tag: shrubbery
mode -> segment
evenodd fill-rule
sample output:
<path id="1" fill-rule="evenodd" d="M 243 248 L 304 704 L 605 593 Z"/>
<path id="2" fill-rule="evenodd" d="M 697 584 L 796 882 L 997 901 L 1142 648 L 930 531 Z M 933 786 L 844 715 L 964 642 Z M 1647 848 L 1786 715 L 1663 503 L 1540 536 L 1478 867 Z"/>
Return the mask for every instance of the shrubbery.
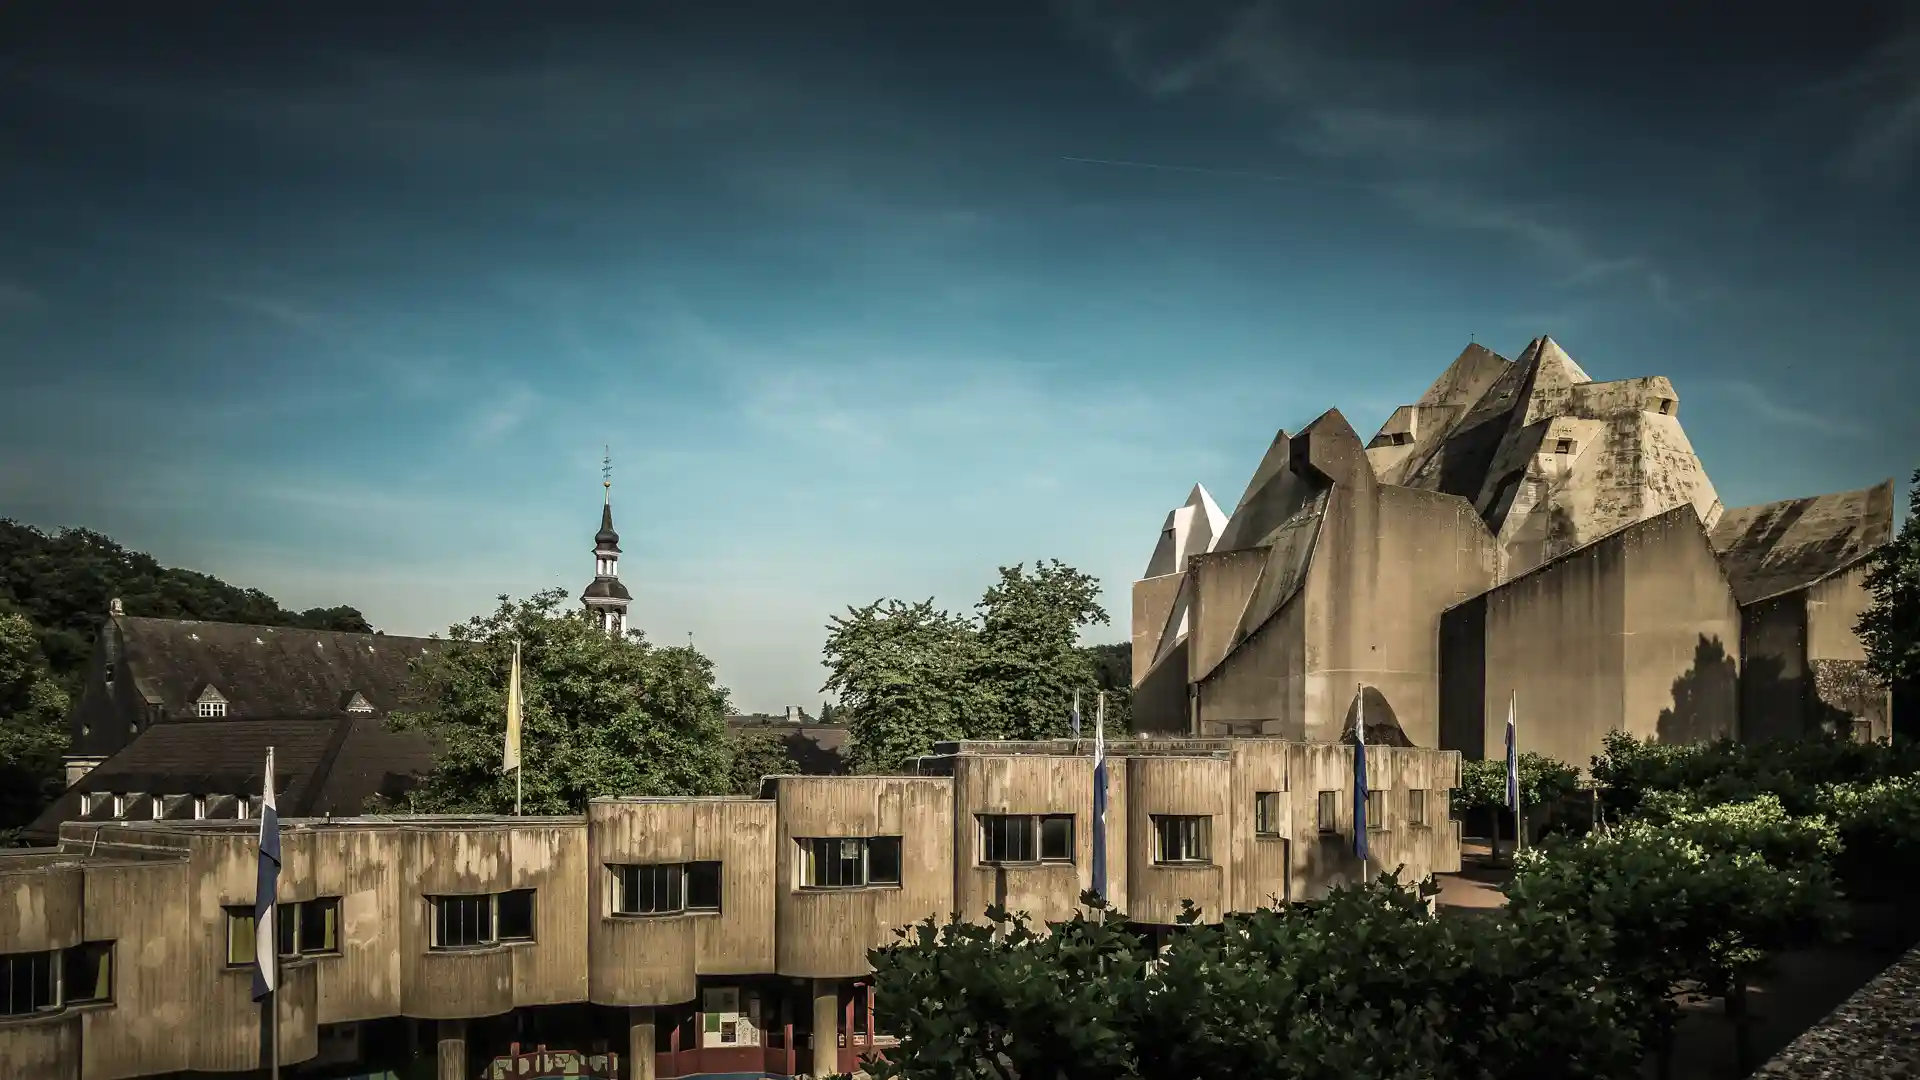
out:
<path id="1" fill-rule="evenodd" d="M 1518 858 L 1505 916 L 1436 917 L 1425 904 L 1432 883 L 1417 889 L 1390 879 L 1335 890 L 1322 900 L 1176 927 L 1156 956 L 1143 930 L 1083 897 L 1091 912 L 1040 930 L 1001 910 L 988 913 L 993 925 L 925 922 L 873 956 L 881 1012 L 903 1041 L 874 1074 L 926 1080 L 1026 1078 L 1260 1076 L 1286 1079 L 1632 1077 L 1648 1053 L 1664 1066 L 1681 1000 L 1725 998 L 1746 1055 L 1745 990 L 1776 954 L 1836 937 L 1843 893 L 1891 866 L 1920 862 L 1920 758 L 1908 749 L 1828 740 L 1754 746 L 1661 747 L 1614 735 L 1592 769 L 1608 810 L 1603 827 L 1580 838 L 1555 838 Z M 1521 767 L 1528 798 L 1544 803 L 1573 788 L 1574 770 L 1530 754 Z M 1464 804 L 1504 804 L 1504 762 L 1470 763 L 1462 782 Z"/>

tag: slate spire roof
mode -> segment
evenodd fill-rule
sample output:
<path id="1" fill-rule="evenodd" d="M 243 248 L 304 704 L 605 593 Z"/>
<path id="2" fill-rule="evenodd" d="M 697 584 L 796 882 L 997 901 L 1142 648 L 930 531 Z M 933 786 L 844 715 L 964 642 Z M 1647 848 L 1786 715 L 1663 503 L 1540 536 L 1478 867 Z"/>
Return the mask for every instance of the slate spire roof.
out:
<path id="1" fill-rule="evenodd" d="M 619 536 L 614 527 L 611 511 L 609 494 L 608 500 L 603 506 L 603 512 L 600 527 L 595 537 L 596 550 L 604 550 L 619 551 Z"/>

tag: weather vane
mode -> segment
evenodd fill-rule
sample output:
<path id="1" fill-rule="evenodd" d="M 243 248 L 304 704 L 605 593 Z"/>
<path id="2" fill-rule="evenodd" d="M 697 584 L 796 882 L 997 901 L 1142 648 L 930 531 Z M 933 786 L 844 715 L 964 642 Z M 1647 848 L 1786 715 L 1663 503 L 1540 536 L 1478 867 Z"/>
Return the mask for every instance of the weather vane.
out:
<path id="1" fill-rule="evenodd" d="M 610 500 L 611 472 L 610 444 L 607 444 L 603 459 L 603 488 Z"/>

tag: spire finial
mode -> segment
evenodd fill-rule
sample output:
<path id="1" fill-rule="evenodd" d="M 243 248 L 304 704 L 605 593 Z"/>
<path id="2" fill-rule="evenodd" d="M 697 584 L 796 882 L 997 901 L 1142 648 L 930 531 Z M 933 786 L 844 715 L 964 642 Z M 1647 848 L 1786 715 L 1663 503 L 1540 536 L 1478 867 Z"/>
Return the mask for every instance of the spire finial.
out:
<path id="1" fill-rule="evenodd" d="M 610 443 L 606 448 L 603 457 L 603 484 L 604 500 L 606 504 L 610 506 L 611 467 L 610 449 Z"/>

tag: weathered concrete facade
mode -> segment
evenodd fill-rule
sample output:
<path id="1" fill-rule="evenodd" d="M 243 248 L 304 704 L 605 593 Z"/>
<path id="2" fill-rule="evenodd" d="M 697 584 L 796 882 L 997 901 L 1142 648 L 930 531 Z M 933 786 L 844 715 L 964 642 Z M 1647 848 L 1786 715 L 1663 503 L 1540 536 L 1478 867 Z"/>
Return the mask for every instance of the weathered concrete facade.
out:
<path id="1" fill-rule="evenodd" d="M 597 1044 L 572 1049 L 624 1058 L 624 1077 L 851 1071 L 862 1054 L 887 1045 L 873 1013 L 866 955 L 906 923 L 1001 904 L 1050 920 L 1070 914 L 1091 882 L 1093 765 L 1088 744 L 945 744 L 913 776 L 771 777 L 759 798 L 596 800 L 580 818 L 406 817 L 284 821 L 279 895 L 284 915 L 278 1019 L 282 1063 L 311 1062 L 342 1034 L 403 1017 L 447 1075 L 470 1076 L 508 1050 L 510 1034 L 481 1036 L 503 1019 L 570 1009 Z M 178 1071 L 248 1072 L 262 1061 L 261 1009 L 249 1000 L 256 822 L 150 821 L 65 824 L 59 849 L 0 855 L 0 956 L 13 985 L 32 985 L 0 1018 L 0 1075 L 102 1080 Z M 1336 883 L 1401 867 L 1411 878 L 1459 869 L 1459 836 L 1446 811 L 1461 759 L 1451 752 L 1370 746 L 1368 764 L 1380 801 L 1365 868 L 1351 856 L 1353 748 L 1265 739 L 1118 741 L 1109 748 L 1108 885 L 1115 904 L 1142 922 L 1171 923 L 1189 898 L 1209 916 L 1319 895 Z M 480 931 L 448 914 L 483 912 Z"/>
<path id="2" fill-rule="evenodd" d="M 1350 738 L 1359 700 L 1365 698 L 1370 736 L 1479 754 L 1499 751 L 1507 702 L 1517 693 L 1526 747 L 1584 767 L 1609 729 L 1685 741 L 1731 735 L 1756 738 L 1848 723 L 1858 736 L 1887 734 L 1889 697 L 1866 676 L 1854 625 L 1868 600 L 1860 584 L 1862 560 L 1892 535 L 1891 487 L 1726 511 L 1680 424 L 1678 392 L 1661 376 L 1596 382 L 1552 339 L 1538 338 L 1513 363 L 1477 345 L 1467 348 L 1416 403 L 1398 409 L 1364 449 L 1339 413 L 1329 411 L 1296 435 L 1278 433 L 1233 512 L 1204 547 L 1188 544 L 1174 560 L 1166 536 L 1133 596 L 1134 718 L 1140 730 L 1201 736 L 1262 733 L 1317 742 Z"/>

